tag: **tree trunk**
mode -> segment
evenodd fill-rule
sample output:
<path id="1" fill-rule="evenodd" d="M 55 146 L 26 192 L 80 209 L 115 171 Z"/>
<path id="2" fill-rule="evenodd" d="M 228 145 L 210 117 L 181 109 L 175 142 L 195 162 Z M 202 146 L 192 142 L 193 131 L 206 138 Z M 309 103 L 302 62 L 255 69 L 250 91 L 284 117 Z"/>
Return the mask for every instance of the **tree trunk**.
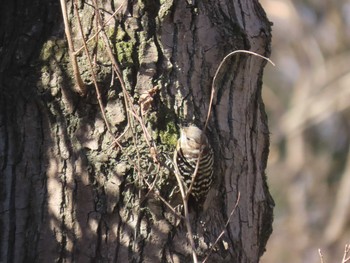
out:
<path id="1" fill-rule="evenodd" d="M 0 59 L 0 134 L 0 262 L 192 262 L 192 252 L 185 223 L 170 209 L 180 204 L 173 172 L 166 164 L 172 157 L 180 127 L 192 122 L 203 129 L 209 109 L 212 113 L 206 131 L 215 153 L 215 180 L 202 210 L 198 212 L 190 211 L 190 219 L 198 260 L 209 262 L 258 262 L 271 232 L 273 201 L 269 194 L 264 173 L 268 154 L 269 134 L 264 107 L 261 97 L 262 74 L 265 61 L 258 57 L 246 54 L 234 54 L 222 66 L 215 83 L 213 106 L 209 108 L 213 77 L 220 63 L 228 53 L 238 49 L 250 50 L 265 56 L 270 54 L 270 25 L 258 1 L 139 1 L 99 3 L 99 13 L 95 12 L 93 2 L 79 3 L 79 15 L 82 21 L 85 39 L 93 38 L 87 43 L 99 93 L 95 89 L 93 76 L 87 55 L 81 50 L 77 57 L 81 77 L 87 88 L 87 95 L 81 96 L 75 90 L 75 81 L 64 33 L 61 11 L 58 1 L 48 0 L 25 1 L 15 0 L 3 3 L 0 30 L 1 44 Z M 83 46 L 78 19 L 72 2 L 68 2 L 67 7 L 74 46 L 76 51 Z M 118 69 L 108 54 L 108 48 L 102 38 L 106 35 L 122 73 L 122 78 L 117 78 Z M 97 32 L 99 14 L 105 23 L 97 37 L 92 36 Z M 111 20 L 111 14 L 123 5 Z"/>

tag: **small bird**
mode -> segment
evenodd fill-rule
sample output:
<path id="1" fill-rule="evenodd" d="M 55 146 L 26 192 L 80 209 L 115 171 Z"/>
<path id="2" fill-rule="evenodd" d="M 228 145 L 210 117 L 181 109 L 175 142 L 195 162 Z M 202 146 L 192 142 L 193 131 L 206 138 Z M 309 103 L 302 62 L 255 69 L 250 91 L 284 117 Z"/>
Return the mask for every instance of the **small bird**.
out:
<path id="1" fill-rule="evenodd" d="M 185 187 L 185 195 L 190 190 L 190 196 L 196 204 L 201 205 L 203 204 L 213 181 L 213 170 L 214 156 L 212 148 L 210 145 L 207 137 L 202 130 L 192 124 L 191 126 L 182 128 L 180 137 L 177 143 L 176 149 L 174 153 L 174 162 L 176 169 L 176 171 L 179 175 Z M 193 178 L 195 176 L 194 182 L 191 189 L 190 188 Z M 198 164 L 198 168 L 196 174 L 195 173 Z"/>

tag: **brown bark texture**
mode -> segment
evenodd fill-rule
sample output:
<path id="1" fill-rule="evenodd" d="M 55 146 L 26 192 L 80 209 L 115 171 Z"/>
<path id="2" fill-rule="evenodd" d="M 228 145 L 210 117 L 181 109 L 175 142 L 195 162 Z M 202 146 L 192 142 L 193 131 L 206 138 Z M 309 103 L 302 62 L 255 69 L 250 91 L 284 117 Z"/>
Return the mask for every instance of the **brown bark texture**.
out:
<path id="1" fill-rule="evenodd" d="M 203 208 L 199 211 L 191 210 L 190 219 L 199 262 L 258 262 L 271 232 L 273 203 L 266 184 L 265 172 L 269 142 L 267 121 L 261 96 L 262 75 L 266 60 L 247 54 L 236 54 L 228 59 L 219 72 L 215 86 L 213 107 L 209 109 L 213 77 L 220 63 L 227 54 L 238 49 L 250 50 L 269 57 L 271 36 L 269 23 L 258 1 L 245 0 L 203 1 L 150 0 L 146 1 L 98 1 L 98 11 L 94 7 L 94 1 L 76 1 L 85 39 L 92 63 L 92 72 L 85 50 L 78 51 L 84 45 L 73 3 L 67 1 L 67 9 L 81 77 L 86 86 L 87 93 L 83 97 L 76 90 L 59 1 L 47 0 L 24 1 L 14 0 L 1 3 L 2 11 L 0 31 L 0 262 L 192 262 L 191 249 L 185 224 L 169 207 L 181 207 L 172 170 L 165 165 L 172 155 L 180 127 L 189 123 L 203 127 L 209 110 L 211 110 L 207 133 L 215 153 L 215 180 Z M 117 76 L 102 35 L 107 37 L 125 82 L 125 89 Z M 100 26 L 98 16 L 104 21 L 103 30 L 94 36 Z M 100 97 L 92 81 L 95 73 Z M 122 5 L 119 11 L 112 15 Z"/>

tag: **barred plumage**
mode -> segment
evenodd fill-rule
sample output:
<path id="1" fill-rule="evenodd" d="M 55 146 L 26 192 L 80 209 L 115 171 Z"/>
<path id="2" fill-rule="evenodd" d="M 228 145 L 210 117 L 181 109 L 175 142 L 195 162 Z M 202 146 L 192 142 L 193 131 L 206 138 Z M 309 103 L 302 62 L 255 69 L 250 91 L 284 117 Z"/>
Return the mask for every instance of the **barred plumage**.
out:
<path id="1" fill-rule="evenodd" d="M 190 193 L 198 203 L 204 202 L 213 180 L 213 164 L 214 160 L 213 155 L 213 151 L 205 134 L 200 129 L 195 126 L 189 126 L 181 129 L 181 135 L 178 140 L 176 149 L 174 155 L 174 163 L 181 178 L 185 186 L 185 192 L 189 190 L 199 157 L 200 156 L 197 173 L 196 173 L 194 182 Z"/>

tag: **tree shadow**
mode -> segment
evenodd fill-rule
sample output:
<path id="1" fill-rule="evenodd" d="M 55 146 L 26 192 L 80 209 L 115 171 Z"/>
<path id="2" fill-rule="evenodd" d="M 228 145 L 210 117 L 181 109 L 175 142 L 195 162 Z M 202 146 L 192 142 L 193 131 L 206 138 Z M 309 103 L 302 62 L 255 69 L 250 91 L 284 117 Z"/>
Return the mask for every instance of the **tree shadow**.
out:
<path id="1" fill-rule="evenodd" d="M 103 169 L 97 170 L 92 168 L 90 149 L 81 145 L 92 145 L 91 141 L 99 139 L 105 135 L 104 129 L 92 136 L 85 135 L 96 130 L 96 122 L 103 127 L 103 123 L 93 91 L 88 97 L 82 98 L 70 88 L 74 86 L 67 72 L 66 50 L 62 23 L 60 5 L 56 0 L 29 2 L 18 0 L 2 4 L 3 10 L 7 10 L 1 18 L 0 35 L 1 46 L 0 81 L 0 132 L 1 136 L 0 143 L 1 188 L 0 193 L 0 242 L 1 246 L 0 261 L 15 262 L 47 262 L 73 260 L 84 262 L 107 258 L 113 259 L 117 250 L 119 236 L 115 236 L 115 243 L 100 239 L 109 235 L 113 228 L 122 228 L 117 224 L 123 224 L 118 213 L 107 213 L 99 204 L 105 195 L 101 181 L 96 181 L 96 177 Z M 98 251 L 107 251 L 105 256 Z M 106 88 L 101 92 L 106 95 Z M 100 147 L 97 141 L 96 150 Z M 117 175 L 112 171 L 112 177 Z M 104 165 L 102 159 L 99 164 Z"/>

